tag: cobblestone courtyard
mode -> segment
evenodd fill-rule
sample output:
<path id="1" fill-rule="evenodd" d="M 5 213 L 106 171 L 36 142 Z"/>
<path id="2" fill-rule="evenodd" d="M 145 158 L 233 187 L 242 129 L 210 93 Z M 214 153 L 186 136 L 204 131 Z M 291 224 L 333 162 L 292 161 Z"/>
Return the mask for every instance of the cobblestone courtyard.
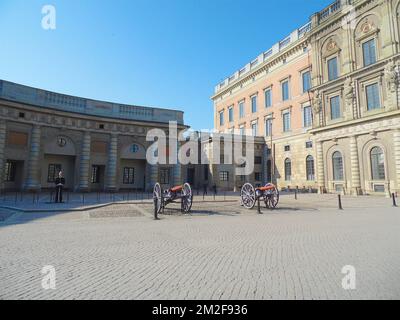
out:
<path id="1" fill-rule="evenodd" d="M 272 212 L 263 209 L 264 215 L 242 209 L 237 202 L 195 202 L 191 216 L 181 216 L 175 208 L 168 209 L 160 221 L 153 221 L 151 204 L 117 204 L 88 211 L 59 213 L 17 213 L 4 209 L 0 209 L 4 221 L 0 223 L 0 299 L 302 299 L 400 299 L 400 209 L 391 207 L 390 199 L 383 198 L 344 198 L 344 211 L 336 210 L 336 196 L 300 195 L 298 202 L 291 196 L 282 197 L 280 209 Z M 347 291 L 342 288 L 342 268 L 349 264 L 356 268 L 356 290 Z M 44 290 L 41 285 L 43 276 L 40 271 L 47 265 L 54 266 L 56 271 L 56 290 Z"/>

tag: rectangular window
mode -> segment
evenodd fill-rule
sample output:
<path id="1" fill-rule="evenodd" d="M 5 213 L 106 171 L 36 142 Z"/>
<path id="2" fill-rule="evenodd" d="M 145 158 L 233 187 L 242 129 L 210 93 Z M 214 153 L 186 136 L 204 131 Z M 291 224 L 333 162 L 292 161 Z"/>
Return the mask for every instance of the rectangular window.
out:
<path id="1" fill-rule="evenodd" d="M 16 171 L 16 162 L 14 161 L 7 161 L 5 164 L 5 174 L 4 181 L 9 182 L 13 182 L 15 181 Z"/>
<path id="2" fill-rule="evenodd" d="M 169 184 L 170 176 L 170 170 L 168 169 L 160 169 L 160 183 L 163 184 Z"/>
<path id="3" fill-rule="evenodd" d="M 258 126 L 257 122 L 254 122 L 254 124 L 253 122 L 251 126 L 252 130 L 252 134 L 253 136 L 257 136 L 258 134 Z"/>
<path id="4" fill-rule="evenodd" d="M 255 156 L 254 161 L 255 164 L 262 164 L 262 157 L 258 156 Z"/>
<path id="5" fill-rule="evenodd" d="M 375 38 L 364 43 L 363 44 L 363 52 L 364 66 L 368 66 L 375 63 L 377 60 L 376 53 L 376 49 Z"/>
<path id="6" fill-rule="evenodd" d="M 381 108 L 380 95 L 379 91 L 379 87 L 378 83 L 377 83 L 370 85 L 366 86 L 366 92 L 367 102 L 367 106 L 368 110 L 372 110 Z"/>
<path id="7" fill-rule="evenodd" d="M 340 98 L 339 96 L 335 96 L 335 97 L 330 98 L 331 119 L 333 120 L 338 119 L 341 117 L 340 102 Z"/>
<path id="8" fill-rule="evenodd" d="M 56 178 L 57 178 L 59 173 L 62 169 L 62 168 L 61 164 L 49 164 L 48 169 L 48 177 L 47 182 L 50 183 L 54 183 Z"/>
<path id="9" fill-rule="evenodd" d="M 224 124 L 224 111 L 221 111 L 219 114 L 219 122 L 220 126 L 223 126 Z"/>
<path id="10" fill-rule="evenodd" d="M 96 165 L 93 165 L 92 168 L 91 183 L 96 184 L 100 183 L 100 167 Z"/>
<path id="11" fill-rule="evenodd" d="M 261 182 L 261 173 L 259 172 L 255 172 L 255 181 L 259 182 L 260 180 Z"/>
<path id="12" fill-rule="evenodd" d="M 282 101 L 286 101 L 289 100 L 289 81 L 287 80 L 283 82 L 282 82 L 281 86 L 282 90 Z"/>
<path id="13" fill-rule="evenodd" d="M 219 173 L 220 181 L 229 181 L 229 172 L 225 171 L 222 171 Z"/>
<path id="14" fill-rule="evenodd" d="M 307 106 L 303 108 L 303 123 L 305 128 L 313 126 L 312 125 L 312 110 L 311 106 Z"/>
<path id="15" fill-rule="evenodd" d="M 303 93 L 307 93 L 311 88 L 311 76 L 310 71 L 309 71 L 302 73 L 302 75 Z"/>
<path id="16" fill-rule="evenodd" d="M 253 96 L 251 99 L 251 107 L 252 113 L 256 113 L 257 111 L 257 96 Z"/>
<path id="17" fill-rule="evenodd" d="M 267 89 L 266 91 L 265 89 L 265 107 L 268 108 L 272 106 L 272 91 L 271 89 Z"/>
<path id="18" fill-rule="evenodd" d="M 283 114 L 283 132 L 289 132 L 291 129 L 291 125 L 290 112 L 287 112 Z"/>
<path id="19" fill-rule="evenodd" d="M 134 175 L 135 171 L 134 168 L 130 168 L 126 167 L 125 169 L 124 167 L 123 184 L 134 184 Z"/>
<path id="20" fill-rule="evenodd" d="M 290 145 L 286 145 L 285 147 L 284 145 L 284 151 L 286 152 L 290 152 L 291 148 L 290 149 Z"/>
<path id="21" fill-rule="evenodd" d="M 243 118 L 245 115 L 244 101 L 241 101 L 239 104 L 239 114 L 240 118 Z"/>
<path id="22" fill-rule="evenodd" d="M 268 138 L 269 137 L 272 135 L 272 119 L 266 119 L 265 122 L 265 134 Z"/>
<path id="23" fill-rule="evenodd" d="M 306 149 L 310 149 L 313 148 L 313 142 L 311 141 L 307 141 L 306 144 Z"/>
<path id="24" fill-rule="evenodd" d="M 230 123 L 234 121 L 234 119 L 233 106 L 229 108 L 228 111 L 229 121 Z"/>
<path id="25" fill-rule="evenodd" d="M 334 80 L 338 78 L 338 62 L 337 57 L 328 60 L 328 77 L 329 81 Z"/>

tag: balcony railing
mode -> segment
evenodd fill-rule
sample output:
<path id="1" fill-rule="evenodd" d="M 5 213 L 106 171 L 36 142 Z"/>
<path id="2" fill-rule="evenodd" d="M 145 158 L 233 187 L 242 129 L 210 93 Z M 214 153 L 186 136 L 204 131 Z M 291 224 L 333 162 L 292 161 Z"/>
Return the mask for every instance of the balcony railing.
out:
<path id="1" fill-rule="evenodd" d="M 169 109 L 155 108 L 131 105 L 126 105 L 101 101 L 83 98 L 61 94 L 47 91 L 0 80 L 0 99 L 45 108 L 90 115 L 112 118 L 131 120 L 157 122 L 167 123 L 170 121 L 177 121 L 178 124 L 183 124 L 183 112 Z"/>
<path id="2" fill-rule="evenodd" d="M 332 14 L 336 12 L 341 9 L 342 4 L 342 0 L 338 0 L 336 1 L 328 7 L 323 10 L 319 13 L 319 20 L 322 21 L 326 19 Z"/>

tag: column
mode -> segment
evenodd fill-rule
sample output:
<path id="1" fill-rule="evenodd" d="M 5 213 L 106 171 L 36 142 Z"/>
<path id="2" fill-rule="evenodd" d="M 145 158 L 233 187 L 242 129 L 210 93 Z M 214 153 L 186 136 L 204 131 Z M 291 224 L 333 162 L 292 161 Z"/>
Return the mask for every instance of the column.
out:
<path id="1" fill-rule="evenodd" d="M 106 181 L 105 189 L 109 191 L 117 191 L 117 173 L 118 141 L 118 135 L 116 134 L 112 134 L 110 140 L 109 146 L 109 150 Z"/>
<path id="2" fill-rule="evenodd" d="M 355 136 L 351 136 L 350 139 L 350 149 L 351 171 L 351 194 L 354 195 L 361 195 L 361 189 L 360 170 L 359 157 L 358 150 L 357 137 Z"/>
<path id="3" fill-rule="evenodd" d="M 6 121 L 4 120 L 0 120 L 0 193 L 4 188 L 4 167 L 6 159 L 5 158 L 5 151 L 6 131 Z"/>
<path id="4" fill-rule="evenodd" d="M 316 146 L 317 152 L 317 179 L 319 188 L 318 192 L 321 194 L 326 192 L 325 180 L 323 154 L 323 145 L 321 141 L 318 141 Z"/>
<path id="5" fill-rule="evenodd" d="M 89 167 L 90 163 L 91 141 L 91 134 L 89 131 L 85 131 L 83 135 L 83 138 L 81 146 L 80 162 L 79 173 L 79 184 L 78 188 L 80 192 L 85 192 L 89 191 Z"/>
<path id="6" fill-rule="evenodd" d="M 178 160 L 178 163 L 173 166 L 173 185 L 176 186 L 181 185 L 182 183 L 181 165 Z"/>
<path id="7" fill-rule="evenodd" d="M 395 184 L 395 188 L 398 193 L 400 193 L 400 128 L 394 131 L 393 136 L 394 155 L 395 161 L 395 178 L 394 176 Z"/>
<path id="8" fill-rule="evenodd" d="M 41 188 L 40 175 L 40 155 L 41 133 L 41 127 L 38 125 L 34 125 L 31 133 L 30 144 L 30 149 L 28 162 L 27 173 L 26 181 L 24 185 L 24 189 L 30 191 L 36 191 Z"/>

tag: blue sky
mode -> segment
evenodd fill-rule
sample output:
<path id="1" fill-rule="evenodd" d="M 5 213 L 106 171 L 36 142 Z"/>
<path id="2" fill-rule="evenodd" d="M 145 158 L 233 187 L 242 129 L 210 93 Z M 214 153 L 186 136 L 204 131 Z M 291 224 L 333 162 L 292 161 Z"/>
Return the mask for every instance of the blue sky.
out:
<path id="1" fill-rule="evenodd" d="M 67 94 L 115 102 L 178 109 L 185 111 L 185 122 L 195 129 L 213 128 L 213 106 L 210 98 L 216 84 L 237 70 L 295 29 L 306 23 L 312 14 L 330 4 L 332 0 L 142 0 L 101 0 L 49 0 L 45 1 L 29 0 L 0 0 L 0 36 L 2 45 L 0 52 L 0 78 L 6 80 Z M 47 32 L 41 28 L 42 7 L 48 4 L 54 5 L 57 11 L 57 30 Z"/>

